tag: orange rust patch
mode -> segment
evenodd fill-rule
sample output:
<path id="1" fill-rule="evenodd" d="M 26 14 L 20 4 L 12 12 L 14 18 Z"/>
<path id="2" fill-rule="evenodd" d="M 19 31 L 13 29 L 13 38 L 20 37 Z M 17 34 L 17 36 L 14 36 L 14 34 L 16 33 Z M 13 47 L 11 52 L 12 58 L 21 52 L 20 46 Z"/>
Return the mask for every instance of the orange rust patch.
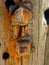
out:
<path id="1" fill-rule="evenodd" d="M 22 57 L 21 56 L 21 54 L 18 54 L 18 50 L 20 49 L 17 48 L 18 44 L 17 46 L 17 41 L 18 39 L 14 39 L 12 38 L 8 44 L 8 51 L 10 55 L 14 57 L 14 58 L 18 64 L 19 65 L 21 65 L 18 63 L 21 63 L 21 58 L 22 58 L 25 57 L 23 58 L 27 61 L 27 65 L 29 65 L 30 55 L 30 53 L 28 53 L 28 50 L 30 50 L 30 44 L 26 43 L 25 46 L 28 48 L 27 51 L 25 49 L 26 53 L 27 54 L 22 55 Z M 16 24 L 18 22 L 16 18 L 16 14 L 19 12 L 17 10 L 11 18 L 9 11 L 8 13 L 7 11 L 4 17 L 4 21 L 5 21 L 3 26 L 4 26 L 6 36 L 7 34 L 11 34 L 10 35 L 8 35 L 12 37 L 14 34 L 14 30 L 13 32 L 14 27 L 10 22 L 12 18 L 12 22 L 15 22 L 16 20 Z M 23 23 L 27 22 L 28 24 L 28 21 L 31 17 L 32 16 L 30 12 L 24 9 L 22 13 L 23 13 L 23 19 L 24 17 L 23 22 Z M 20 26 L 17 26 L 15 30 L 18 32 L 15 34 L 18 34 L 20 29 Z M 26 27 L 24 27 L 24 32 L 26 36 L 28 33 L 28 31 Z M 19 35 L 19 39 L 21 38 Z M 9 33 L 9 31 L 10 31 L 10 32 Z M 22 32 L 22 31 L 21 30 L 21 32 Z M 20 46 L 21 46 L 21 45 L 20 44 Z M 17 65 L 17 64 L 16 63 L 16 65 Z"/>
<path id="2" fill-rule="evenodd" d="M 5 12 L 7 13 L 4 15 L 4 24 L 3 25 L 5 32 L 6 36 L 9 32 L 9 28 L 10 22 L 10 16 L 9 12 Z"/>
<path id="3" fill-rule="evenodd" d="M 23 12 L 24 17 L 24 21 L 26 21 L 30 20 L 31 16 L 32 16 L 30 12 L 24 9 Z"/>
<path id="4" fill-rule="evenodd" d="M 15 47 L 17 46 L 16 40 L 14 39 L 10 41 L 8 47 L 8 52 L 9 52 L 11 56 L 15 57 L 19 57 L 18 52 Z"/>

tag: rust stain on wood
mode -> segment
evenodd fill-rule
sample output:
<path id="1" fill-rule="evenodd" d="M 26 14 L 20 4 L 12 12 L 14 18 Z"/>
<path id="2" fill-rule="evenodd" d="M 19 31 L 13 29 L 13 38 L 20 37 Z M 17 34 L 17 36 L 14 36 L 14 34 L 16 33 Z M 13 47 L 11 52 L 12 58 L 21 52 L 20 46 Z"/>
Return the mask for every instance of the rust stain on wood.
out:
<path id="1" fill-rule="evenodd" d="M 9 40 L 7 44 L 9 45 L 7 46 L 7 51 L 9 53 L 10 56 L 9 57 L 13 57 L 15 62 L 15 65 L 30 65 L 30 54 L 31 52 L 30 51 L 31 51 L 31 43 L 29 39 L 29 36 L 28 35 L 30 34 L 28 32 L 27 26 L 29 24 L 30 21 L 29 21 L 31 18 L 32 17 L 32 13 L 28 10 L 22 7 L 19 7 L 20 8 L 21 12 L 19 13 L 19 9 L 14 12 L 13 15 L 11 16 L 11 12 L 6 12 L 5 16 L 4 16 L 4 23 L 3 26 L 5 30 L 5 35 L 7 35 L 7 39 L 9 37 Z M 8 62 L 9 62 L 9 65 L 10 65 L 10 60 L 12 60 L 12 58 L 11 59 L 9 58 Z M 19 20 L 19 18 L 22 18 Z M 18 16 L 21 15 L 20 17 Z M 18 14 L 20 14 L 18 15 Z M 18 17 L 18 18 L 17 18 Z M 5 36 L 6 37 L 6 36 Z M 28 37 L 27 37 L 28 36 Z M 24 64 L 25 63 L 25 64 Z M 12 65 L 13 65 L 13 64 Z"/>

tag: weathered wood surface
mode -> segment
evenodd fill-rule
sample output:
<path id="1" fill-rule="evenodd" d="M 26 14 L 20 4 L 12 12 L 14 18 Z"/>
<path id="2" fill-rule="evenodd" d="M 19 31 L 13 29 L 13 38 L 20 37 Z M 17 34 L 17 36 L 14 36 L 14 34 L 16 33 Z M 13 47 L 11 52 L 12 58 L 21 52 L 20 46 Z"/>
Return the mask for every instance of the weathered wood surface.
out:
<path id="1" fill-rule="evenodd" d="M 44 63 L 44 65 L 49 65 L 49 27 L 48 25 L 48 29 L 46 41 L 45 52 Z"/>
<path id="2" fill-rule="evenodd" d="M 4 5 L 1 6 L 0 11 L 0 18 L 1 16 L 0 21 L 0 65 L 31 65 L 32 58 L 32 54 L 26 55 L 22 56 L 24 57 L 19 56 L 17 57 L 15 53 L 14 56 L 10 55 L 8 48 L 8 46 L 10 38 L 10 37 L 14 34 L 10 33 L 9 28 L 11 28 L 10 21 L 9 23 L 10 19 L 10 16 L 6 9 L 5 5 L 3 4 L 5 3 L 4 0 L 2 4 Z M 5 53 L 5 52 L 9 53 L 9 58 L 7 60 L 4 58 L 3 57 L 3 53 Z M 1 2 L 0 1 L 0 3 L 1 3 Z M 3 7 L 4 7 L 4 8 L 3 9 Z M 13 51 L 13 50 L 12 49 L 12 51 Z M 15 52 L 15 51 L 14 50 L 14 52 Z"/>
<path id="3" fill-rule="evenodd" d="M 46 41 L 45 46 L 45 50 L 44 61 L 44 65 L 49 65 L 49 26 L 48 24 L 48 28 Z M 46 1 L 45 4 L 46 4 L 45 7 L 45 12 L 48 8 L 49 10 L 49 0 L 44 0 Z"/>
<path id="4" fill-rule="evenodd" d="M 48 2 L 49 4 L 48 0 L 44 0 L 46 1 L 42 0 L 40 3 L 40 12 L 39 25 L 40 25 L 39 32 L 39 38 L 38 51 L 38 65 L 41 65 L 39 64 L 44 65 L 45 53 L 46 42 L 47 36 L 47 32 L 48 28 L 44 14 L 44 11 L 49 7 Z M 42 3 L 42 7 L 41 5 Z M 41 33 L 41 31 L 42 31 L 42 32 Z"/>
<path id="5" fill-rule="evenodd" d="M 44 1 L 44 0 L 37 0 L 35 1 L 35 0 L 33 0 L 33 1 L 31 0 L 33 4 L 33 23 L 32 23 L 32 30 L 31 30 L 32 32 L 31 32 L 31 35 L 33 38 L 32 40 L 33 40 L 33 43 L 35 47 L 35 51 L 33 55 L 32 54 L 27 56 L 23 56 L 23 61 L 21 61 L 22 59 L 20 57 L 18 58 L 18 63 L 16 62 L 16 58 L 13 57 L 11 56 L 9 57 L 9 59 L 7 59 L 5 62 L 4 59 L 2 58 L 2 56 L 4 52 L 8 52 L 8 48 L 7 48 L 8 46 L 10 35 L 12 36 L 13 33 L 12 34 L 11 33 L 9 34 L 10 31 L 9 31 L 9 27 L 11 26 L 9 25 L 10 23 L 9 23 L 10 18 L 7 17 L 10 17 L 10 16 L 8 12 L 6 12 L 6 9 L 4 3 L 5 0 L 0 0 L 0 2 L 1 4 L 0 4 L 0 48 L 1 50 L 0 50 L 0 65 L 43 65 L 44 62 L 45 40 L 46 39 L 46 28 L 45 25 L 42 24 L 44 16 L 43 15 L 44 15 L 44 10 L 46 10 L 47 9 L 47 4 L 45 5 L 46 2 L 45 1 L 48 1 L 46 0 Z M 6 21 L 4 21 L 6 19 Z M 5 22 L 7 23 L 5 24 Z M 7 33 L 7 31 L 9 32 Z M 42 31 L 42 34 L 41 31 Z M 5 28 L 7 28 L 5 29 Z M 32 56 L 30 57 L 30 56 Z M 1 2 L 2 2 L 2 3 Z M 8 15 L 7 15 L 8 14 Z M 8 20 L 7 19 L 8 19 Z M 8 22 L 8 23 L 7 22 Z M 4 25 L 3 25 L 4 24 Z M 8 26 L 8 27 L 7 27 Z M 30 28 L 29 28 L 30 29 Z M 29 32 L 30 33 L 30 32 Z M 9 37 L 8 36 L 9 36 Z M 45 36 L 45 37 L 44 37 Z M 32 53 L 33 53 L 33 52 Z M 29 62 L 28 61 L 29 61 Z M 21 64 L 22 63 L 22 64 Z"/>

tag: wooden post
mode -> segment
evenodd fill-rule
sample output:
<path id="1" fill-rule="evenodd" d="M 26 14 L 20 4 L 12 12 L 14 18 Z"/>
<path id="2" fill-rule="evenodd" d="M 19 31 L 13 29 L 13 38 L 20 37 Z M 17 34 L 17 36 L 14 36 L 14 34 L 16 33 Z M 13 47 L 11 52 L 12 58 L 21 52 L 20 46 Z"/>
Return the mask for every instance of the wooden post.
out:
<path id="1" fill-rule="evenodd" d="M 46 3 L 47 0 L 45 0 L 45 3 L 44 0 L 37 0 L 36 1 L 34 0 L 33 1 L 31 0 L 32 3 L 33 4 L 32 12 L 33 12 L 33 20 L 32 21 L 33 22 L 31 26 L 32 29 L 30 33 L 32 33 L 32 40 L 33 40 L 33 45 L 35 46 L 35 52 L 34 53 L 32 52 L 32 54 L 26 55 L 22 57 L 22 56 L 19 56 L 17 57 L 15 54 L 16 54 L 10 51 L 9 55 L 10 54 L 9 58 L 6 60 L 6 64 L 5 63 L 4 59 L 2 58 L 2 56 L 4 52 L 9 52 L 9 49 L 6 48 L 8 47 L 9 41 L 10 40 L 10 34 L 9 34 L 11 32 L 9 31 L 9 27 L 8 28 L 6 26 L 9 26 L 10 23 L 8 21 L 10 21 L 10 19 L 9 18 L 11 18 L 9 17 L 10 15 L 7 16 L 8 13 L 6 12 L 7 11 L 5 6 L 5 4 L 4 4 L 5 2 L 1 3 L 3 0 L 0 0 L 0 3 L 1 3 L 0 5 L 0 48 L 1 50 L 0 50 L 0 65 L 43 65 L 44 62 L 44 51 L 45 51 L 46 32 L 48 32 L 46 31 L 47 26 L 45 27 L 45 25 L 43 25 L 45 23 L 43 22 L 43 18 L 44 18 L 44 11 L 45 11 L 45 9 L 47 9 L 47 8 L 49 5 Z M 6 22 L 5 27 L 6 29 L 4 29 L 4 25 L 3 26 L 4 22 Z M 10 53 L 12 53 L 12 55 L 14 54 L 14 56 L 12 57 Z M 11 50 L 12 47 L 10 47 L 10 50 Z M 2 6 L 1 4 L 3 4 Z M 16 50 L 14 50 L 15 52 Z M 47 4 L 45 5 L 45 4 Z M 12 38 L 12 39 L 14 39 Z M 5 0 L 4 1 L 5 1 Z M 4 8 L 3 7 L 4 7 Z M 6 20 L 5 19 L 6 19 Z M 5 20 L 5 21 L 4 20 Z M 8 22 L 8 23 L 7 22 Z M 6 31 L 6 32 L 5 32 Z M 8 31 L 8 32 L 7 31 Z M 6 33 L 7 32 L 7 33 Z M 44 36 L 45 36 L 45 37 Z M 15 47 L 15 46 L 14 46 Z M 13 50 L 12 50 L 13 51 Z M 29 62 L 28 62 L 29 61 Z"/>

